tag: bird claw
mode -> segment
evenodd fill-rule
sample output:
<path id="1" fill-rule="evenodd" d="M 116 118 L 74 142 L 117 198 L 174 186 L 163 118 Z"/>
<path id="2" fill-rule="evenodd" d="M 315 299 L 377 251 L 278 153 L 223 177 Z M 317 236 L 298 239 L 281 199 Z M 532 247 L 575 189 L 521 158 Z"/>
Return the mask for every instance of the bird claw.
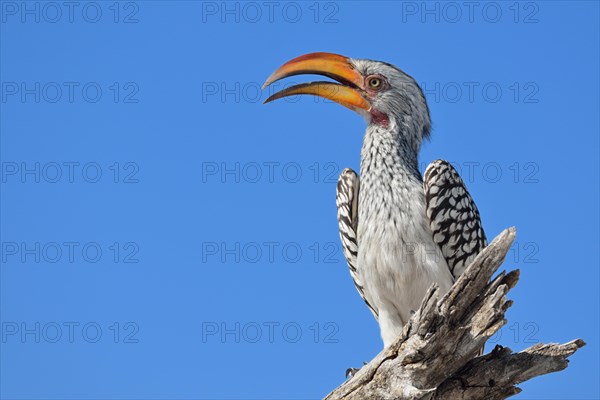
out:
<path id="1" fill-rule="evenodd" d="M 346 379 L 351 378 L 359 371 L 362 367 L 360 368 L 348 368 L 346 371 L 345 375 Z M 363 366 L 368 364 L 365 362 L 363 362 Z"/>
<path id="2" fill-rule="evenodd" d="M 346 379 L 351 378 L 361 369 L 359 368 L 348 368 L 345 373 L 345 375 Z"/>

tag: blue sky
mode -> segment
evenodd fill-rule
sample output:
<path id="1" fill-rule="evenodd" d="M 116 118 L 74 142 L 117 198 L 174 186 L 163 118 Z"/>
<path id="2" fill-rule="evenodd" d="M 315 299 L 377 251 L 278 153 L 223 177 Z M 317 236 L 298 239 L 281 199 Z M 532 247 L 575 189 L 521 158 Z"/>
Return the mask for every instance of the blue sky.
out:
<path id="1" fill-rule="evenodd" d="M 308 52 L 325 51 L 391 62 L 415 77 L 427 93 L 434 126 L 432 140 L 424 145 L 420 159 L 424 166 L 436 158 L 448 159 L 459 169 L 479 207 L 487 234 L 491 239 L 508 226 L 518 227 L 517 241 L 503 268 L 521 268 L 521 282 L 509 295 L 516 302 L 507 314 L 509 322 L 492 341 L 519 351 L 538 342 L 565 342 L 581 336 L 589 344 L 572 357 L 568 370 L 523 383 L 520 399 L 597 399 L 599 362 L 598 156 L 599 140 L 599 8 L 597 2 L 477 2 L 473 3 L 373 2 L 77 2 L 73 4 L 1 1 L 1 204 L 2 220 L 0 396 L 7 399 L 319 399 L 341 383 L 346 368 L 360 365 L 381 351 L 378 326 L 356 292 L 339 246 L 334 200 L 336 175 L 347 166 L 357 170 L 364 123 L 359 116 L 331 102 L 307 97 L 261 105 L 268 94 L 258 91 L 266 76 L 288 59 Z"/>

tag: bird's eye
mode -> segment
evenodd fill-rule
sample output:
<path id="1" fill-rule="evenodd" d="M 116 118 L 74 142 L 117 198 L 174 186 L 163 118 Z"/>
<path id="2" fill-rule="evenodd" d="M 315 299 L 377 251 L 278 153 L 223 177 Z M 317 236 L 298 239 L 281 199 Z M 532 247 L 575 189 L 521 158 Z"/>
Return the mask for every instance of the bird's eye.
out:
<path id="1" fill-rule="evenodd" d="M 382 79 L 378 77 L 372 77 L 368 79 L 368 84 L 371 89 L 380 89 L 382 85 Z"/>

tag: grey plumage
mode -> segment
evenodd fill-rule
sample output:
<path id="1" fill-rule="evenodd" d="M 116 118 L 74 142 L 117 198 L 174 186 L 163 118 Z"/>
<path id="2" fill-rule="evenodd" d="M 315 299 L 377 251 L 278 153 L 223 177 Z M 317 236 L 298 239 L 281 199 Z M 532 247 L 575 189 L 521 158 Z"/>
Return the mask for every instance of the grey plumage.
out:
<path id="1" fill-rule="evenodd" d="M 485 247 L 485 235 L 481 226 L 479 213 L 461 178 L 450 164 L 441 160 L 435 161 L 427 168 L 424 181 L 418 169 L 418 155 L 423 138 L 428 137 L 430 128 L 429 111 L 422 91 L 412 78 L 389 64 L 365 60 L 351 60 L 355 68 L 365 76 L 379 74 L 389 80 L 390 89 L 373 99 L 373 106 L 388 116 L 388 126 L 374 123 L 366 116 L 369 123 L 363 140 L 360 179 L 354 171 L 346 168 L 340 176 L 337 187 L 338 218 L 342 245 L 354 282 L 360 294 L 379 322 L 384 345 L 388 346 L 396 338 L 414 310 L 418 309 L 424 295 L 432 283 L 437 283 L 445 293 L 468 264 Z"/>

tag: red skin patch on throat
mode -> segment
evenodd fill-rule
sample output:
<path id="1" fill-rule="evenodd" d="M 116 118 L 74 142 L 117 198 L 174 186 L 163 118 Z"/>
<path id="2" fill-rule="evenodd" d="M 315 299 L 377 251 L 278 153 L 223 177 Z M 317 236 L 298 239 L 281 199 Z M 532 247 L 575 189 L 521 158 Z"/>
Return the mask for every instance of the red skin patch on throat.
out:
<path id="1" fill-rule="evenodd" d="M 372 109 L 370 112 L 371 118 L 371 122 L 376 124 L 387 128 L 389 125 L 389 119 L 387 115 L 376 109 Z"/>

